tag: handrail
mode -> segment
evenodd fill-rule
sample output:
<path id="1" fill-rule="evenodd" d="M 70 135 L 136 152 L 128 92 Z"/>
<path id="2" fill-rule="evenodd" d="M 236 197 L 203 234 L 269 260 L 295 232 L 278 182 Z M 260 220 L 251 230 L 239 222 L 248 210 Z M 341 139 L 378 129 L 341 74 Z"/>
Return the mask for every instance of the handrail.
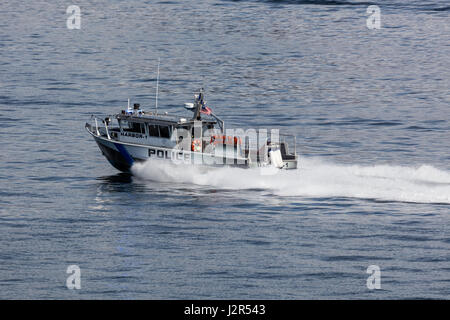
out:
<path id="1" fill-rule="evenodd" d="M 103 121 L 103 122 L 105 125 L 106 133 L 109 140 L 111 140 L 111 138 L 109 134 L 108 126 L 106 122 L 107 121 Z"/>
<path id="2" fill-rule="evenodd" d="M 99 137 L 100 134 L 97 120 L 97 117 L 94 118 L 96 127 L 96 132 Z"/>

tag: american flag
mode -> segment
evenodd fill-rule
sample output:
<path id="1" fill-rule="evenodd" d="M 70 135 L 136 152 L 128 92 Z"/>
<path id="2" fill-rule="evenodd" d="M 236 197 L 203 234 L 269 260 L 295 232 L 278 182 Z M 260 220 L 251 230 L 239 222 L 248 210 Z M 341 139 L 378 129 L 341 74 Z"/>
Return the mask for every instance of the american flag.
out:
<path id="1" fill-rule="evenodd" d="M 204 114 L 209 115 L 213 112 L 212 111 L 210 108 L 203 104 L 201 109 L 200 112 Z"/>

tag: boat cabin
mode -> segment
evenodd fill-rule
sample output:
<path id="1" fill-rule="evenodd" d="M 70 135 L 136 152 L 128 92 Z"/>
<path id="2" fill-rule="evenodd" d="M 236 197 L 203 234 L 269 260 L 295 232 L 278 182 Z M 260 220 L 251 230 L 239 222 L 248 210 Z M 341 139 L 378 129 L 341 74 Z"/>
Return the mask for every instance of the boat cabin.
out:
<path id="1" fill-rule="evenodd" d="M 169 115 L 166 113 L 149 112 L 141 110 L 139 104 L 135 104 L 133 109 L 123 110 L 113 118 L 117 119 L 118 126 L 110 126 L 111 118 L 106 118 L 104 122 L 111 138 L 118 141 L 127 143 L 149 145 L 157 147 L 184 149 L 189 149 L 191 144 L 196 140 L 201 141 L 201 145 L 198 151 L 203 151 L 208 144 L 212 142 L 210 137 L 222 134 L 224 125 L 223 121 L 216 117 L 216 119 L 193 119 L 195 118 L 188 119 L 182 116 L 174 115 Z"/>

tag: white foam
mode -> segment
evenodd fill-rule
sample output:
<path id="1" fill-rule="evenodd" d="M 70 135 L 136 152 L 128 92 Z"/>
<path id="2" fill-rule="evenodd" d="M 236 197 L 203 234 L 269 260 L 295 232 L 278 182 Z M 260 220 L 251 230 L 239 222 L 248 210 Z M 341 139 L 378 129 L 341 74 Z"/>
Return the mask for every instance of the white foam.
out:
<path id="1" fill-rule="evenodd" d="M 373 199 L 389 201 L 395 201 L 425 203 L 450 203 L 450 172 L 442 170 L 426 165 L 411 167 L 383 165 L 366 166 L 354 165 L 341 165 L 317 159 L 301 158 L 301 168 L 297 170 L 283 170 L 274 175 L 262 175 L 260 169 L 218 168 L 208 168 L 185 165 L 177 165 L 167 162 L 156 160 L 149 160 L 143 163 L 136 163 L 131 170 L 135 176 L 141 179 L 164 182 L 181 183 L 215 187 L 221 189 L 266 189 L 279 196 L 318 197 L 343 197 Z"/>

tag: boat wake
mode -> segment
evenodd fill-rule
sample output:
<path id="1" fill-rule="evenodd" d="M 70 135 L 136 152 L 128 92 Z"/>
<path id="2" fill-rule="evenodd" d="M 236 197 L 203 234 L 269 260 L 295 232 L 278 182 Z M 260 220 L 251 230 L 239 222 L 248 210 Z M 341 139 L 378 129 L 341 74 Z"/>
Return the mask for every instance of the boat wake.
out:
<path id="1" fill-rule="evenodd" d="M 342 197 L 404 202 L 450 204 L 450 172 L 442 170 L 426 165 L 418 167 L 411 167 L 384 165 L 367 166 L 355 165 L 341 165 L 314 158 L 302 158 L 299 170 L 280 170 L 275 174 L 271 171 L 263 171 L 258 168 L 250 169 L 228 168 L 209 168 L 184 165 L 177 165 L 157 160 L 150 159 L 143 163 L 136 163 L 132 168 L 133 175 L 138 179 L 162 182 L 189 184 L 214 187 L 220 189 L 265 189 L 279 196 L 292 196 L 313 198 L 334 197 Z"/>

